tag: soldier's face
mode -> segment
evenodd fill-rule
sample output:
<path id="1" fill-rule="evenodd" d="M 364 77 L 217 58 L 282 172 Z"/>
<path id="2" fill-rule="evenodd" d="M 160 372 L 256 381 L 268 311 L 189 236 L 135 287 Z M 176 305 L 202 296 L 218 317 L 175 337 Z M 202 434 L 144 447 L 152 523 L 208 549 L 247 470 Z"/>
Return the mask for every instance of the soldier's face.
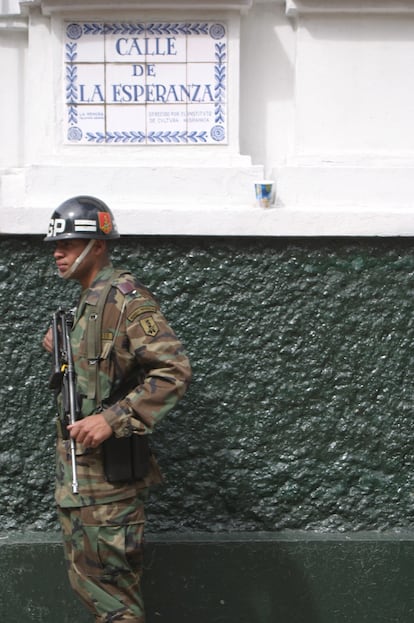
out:
<path id="1" fill-rule="evenodd" d="M 60 276 L 65 279 L 75 279 L 85 288 L 89 287 L 99 271 L 110 262 L 106 240 L 94 239 L 65 239 L 57 241 L 54 253 L 54 256 Z"/>
<path id="2" fill-rule="evenodd" d="M 54 256 L 60 276 L 64 277 L 66 272 L 70 269 L 73 264 L 83 251 L 88 243 L 88 240 L 78 239 L 70 239 L 57 241 L 54 252 Z M 71 276 L 71 277 L 75 279 L 79 278 L 79 271 L 83 271 L 87 268 L 84 261 Z"/>

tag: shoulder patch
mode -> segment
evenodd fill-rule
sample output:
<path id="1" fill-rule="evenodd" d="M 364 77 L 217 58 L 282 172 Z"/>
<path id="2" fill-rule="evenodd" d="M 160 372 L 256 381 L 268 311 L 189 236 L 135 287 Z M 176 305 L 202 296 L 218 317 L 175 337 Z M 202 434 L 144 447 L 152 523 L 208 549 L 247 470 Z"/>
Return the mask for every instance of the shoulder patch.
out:
<path id="1" fill-rule="evenodd" d="M 146 335 L 153 337 L 158 334 L 159 328 L 157 324 L 152 316 L 146 316 L 146 317 L 139 320 L 140 324 Z"/>
<path id="2" fill-rule="evenodd" d="M 117 289 L 124 295 L 130 294 L 136 290 L 134 284 L 128 281 L 122 281 L 114 284 Z"/>
<path id="3" fill-rule="evenodd" d="M 131 323 L 133 321 L 140 316 L 144 314 L 150 313 L 154 313 L 158 310 L 155 304 L 148 302 L 142 304 L 134 310 L 128 315 L 128 319 Z"/>

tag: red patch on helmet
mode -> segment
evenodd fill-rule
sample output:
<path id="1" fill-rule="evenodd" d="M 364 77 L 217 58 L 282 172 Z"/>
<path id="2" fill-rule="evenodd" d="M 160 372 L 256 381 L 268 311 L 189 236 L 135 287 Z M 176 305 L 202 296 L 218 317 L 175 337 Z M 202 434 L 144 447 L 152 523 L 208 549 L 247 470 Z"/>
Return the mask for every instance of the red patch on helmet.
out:
<path id="1" fill-rule="evenodd" d="M 103 212 L 98 212 L 99 227 L 101 231 L 105 234 L 108 234 L 112 231 L 113 227 L 111 217 L 109 213 Z"/>

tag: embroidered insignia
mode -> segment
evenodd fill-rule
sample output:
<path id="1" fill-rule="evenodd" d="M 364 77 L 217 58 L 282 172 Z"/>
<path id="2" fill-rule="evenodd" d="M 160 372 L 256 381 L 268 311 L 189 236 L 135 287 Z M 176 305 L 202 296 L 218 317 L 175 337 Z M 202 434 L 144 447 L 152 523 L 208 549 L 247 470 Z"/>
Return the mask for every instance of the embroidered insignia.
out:
<path id="1" fill-rule="evenodd" d="M 147 303 L 142 305 L 133 311 L 131 313 L 128 317 L 128 319 L 130 322 L 134 321 L 137 317 L 142 315 L 145 313 L 153 313 L 157 311 L 157 309 L 155 305 L 150 303 Z"/>
<path id="2" fill-rule="evenodd" d="M 106 332 L 103 332 L 102 335 L 102 340 L 105 341 L 112 341 L 114 336 L 112 332 L 110 331 Z"/>
<path id="3" fill-rule="evenodd" d="M 101 231 L 105 234 L 109 234 L 112 230 L 112 223 L 111 218 L 109 213 L 103 212 L 98 212 L 99 227 Z"/>
<path id="4" fill-rule="evenodd" d="M 152 316 L 149 316 L 140 320 L 140 323 L 145 333 L 146 334 L 152 337 L 153 337 L 157 334 L 159 330 L 158 326 L 154 320 Z"/>

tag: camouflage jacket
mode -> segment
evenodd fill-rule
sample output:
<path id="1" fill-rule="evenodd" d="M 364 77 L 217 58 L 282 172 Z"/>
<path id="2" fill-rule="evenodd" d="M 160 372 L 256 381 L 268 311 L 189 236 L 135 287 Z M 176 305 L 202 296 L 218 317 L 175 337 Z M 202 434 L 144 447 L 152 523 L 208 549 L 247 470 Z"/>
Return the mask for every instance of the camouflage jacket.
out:
<path id="1" fill-rule="evenodd" d="M 82 397 L 81 413 L 84 418 L 100 409 L 117 437 L 128 436 L 132 434 L 151 434 L 155 425 L 172 409 L 185 392 L 191 377 L 191 368 L 183 347 L 161 312 L 157 302 L 148 290 L 127 272 L 117 277 L 111 263 L 99 273 L 91 287 L 82 293 L 76 313 L 71 333 L 71 343 L 76 376 L 77 393 Z M 71 485 L 71 464 L 69 442 L 58 437 L 57 450 L 56 500 L 60 506 L 81 506 L 114 501 L 133 497 L 138 490 L 160 481 L 161 477 L 154 457 L 148 475 L 144 480 L 133 483 L 110 483 L 105 479 L 102 456 L 102 447 L 93 449 L 77 444 L 77 472 L 79 484 L 79 494 L 73 495 Z M 100 297 L 109 280 L 111 284 L 103 311 L 100 346 L 101 356 L 98 364 L 91 363 L 88 357 L 88 323 L 93 322 Z M 112 405 L 110 395 L 116 395 L 117 399 Z"/>

